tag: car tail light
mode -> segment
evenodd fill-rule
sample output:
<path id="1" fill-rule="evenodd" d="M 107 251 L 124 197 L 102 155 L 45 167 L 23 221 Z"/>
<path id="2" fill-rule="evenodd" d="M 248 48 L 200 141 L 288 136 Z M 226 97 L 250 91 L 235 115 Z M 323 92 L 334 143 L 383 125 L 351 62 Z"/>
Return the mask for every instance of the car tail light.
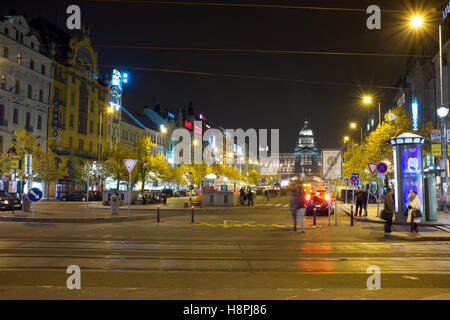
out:
<path id="1" fill-rule="evenodd" d="M 315 195 L 319 196 L 320 194 L 320 192 L 316 192 Z"/>
<path id="2" fill-rule="evenodd" d="M 306 200 L 309 201 L 311 196 L 312 195 L 308 194 L 306 196 Z"/>
<path id="3" fill-rule="evenodd" d="M 328 201 L 330 201 L 330 197 L 327 193 L 325 196 L 325 200 Z"/>

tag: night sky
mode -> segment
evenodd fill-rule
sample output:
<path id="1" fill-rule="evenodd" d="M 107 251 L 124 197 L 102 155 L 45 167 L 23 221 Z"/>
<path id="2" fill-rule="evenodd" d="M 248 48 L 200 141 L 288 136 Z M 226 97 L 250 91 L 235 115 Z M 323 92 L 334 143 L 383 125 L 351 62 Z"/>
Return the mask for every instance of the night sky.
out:
<path id="1" fill-rule="evenodd" d="M 130 80 L 124 92 L 124 106 L 139 111 L 144 107 L 158 103 L 173 110 L 179 107 L 186 107 L 191 100 L 196 114 L 201 113 L 208 119 L 227 128 L 280 128 L 280 152 L 293 152 L 299 132 L 306 117 L 316 135 L 319 148 L 341 148 L 343 136 L 349 134 L 348 122 L 359 120 L 367 110 L 359 103 L 362 92 L 369 91 L 382 98 L 383 105 L 390 103 L 395 90 L 379 88 L 375 86 L 395 87 L 406 67 L 406 57 L 375 57 L 371 56 L 212 52 L 208 51 L 154 50 L 97 47 L 100 65 L 113 65 L 128 71 Z M 216 0 L 217 3 L 268 4 L 361 9 L 365 11 L 348 11 L 182 5 L 137 3 L 124 1 L 43 1 L 1 0 L 0 14 L 7 15 L 11 7 L 19 13 L 27 13 L 29 19 L 40 15 L 66 30 L 66 6 L 77 3 L 81 8 L 84 23 L 89 25 L 92 45 L 107 45 L 281 50 L 409 54 L 417 37 L 403 28 L 411 5 L 435 7 L 447 1 L 359 0 L 266 1 L 260 0 Z M 129 67 L 152 68 L 313 81 L 318 83 L 298 82 L 135 70 Z M 375 3 L 383 9 L 403 11 L 399 13 L 388 12 L 382 13 L 382 30 L 370 30 L 366 28 L 366 7 Z M 422 36 L 437 36 L 437 28 L 431 34 Z M 103 67 L 104 72 L 111 70 Z"/>

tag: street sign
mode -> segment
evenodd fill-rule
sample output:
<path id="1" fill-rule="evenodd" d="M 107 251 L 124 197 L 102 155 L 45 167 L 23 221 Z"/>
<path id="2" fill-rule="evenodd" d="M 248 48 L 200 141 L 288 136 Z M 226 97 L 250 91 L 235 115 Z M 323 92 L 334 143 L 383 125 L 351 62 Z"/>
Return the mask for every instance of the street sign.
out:
<path id="1" fill-rule="evenodd" d="M 385 174 L 378 173 L 377 176 L 378 180 L 383 181 L 384 181 L 385 177 Z"/>
<path id="2" fill-rule="evenodd" d="M 346 178 L 345 177 L 344 182 L 348 187 L 349 181 L 349 180 L 350 179 Z"/>
<path id="3" fill-rule="evenodd" d="M 327 180 L 342 180 L 342 150 L 322 150 L 322 179 Z"/>
<path id="4" fill-rule="evenodd" d="M 228 191 L 228 186 L 226 185 L 221 185 L 221 191 L 224 192 Z"/>
<path id="5" fill-rule="evenodd" d="M 442 150 L 441 144 L 439 144 L 433 143 L 432 146 L 432 155 L 437 157 L 441 157 L 442 155 L 441 148 Z"/>
<path id="6" fill-rule="evenodd" d="M 10 165 L 11 163 L 11 169 L 18 169 L 19 167 L 19 160 L 13 159 L 15 160 L 11 160 Z"/>
<path id="7" fill-rule="evenodd" d="M 379 162 L 377 165 L 377 169 L 378 173 L 383 174 L 385 174 L 387 171 L 388 167 L 386 163 L 384 162 Z"/>
<path id="8" fill-rule="evenodd" d="M 377 170 L 377 164 L 375 163 L 367 163 L 368 166 L 371 174 L 373 175 Z"/>
<path id="9" fill-rule="evenodd" d="M 351 184 L 354 185 L 358 185 L 359 183 L 359 173 L 352 173 L 350 179 Z"/>
<path id="10" fill-rule="evenodd" d="M 261 178 L 261 181 L 264 185 L 267 181 L 266 178 L 262 177 L 264 178 Z"/>
<path id="11" fill-rule="evenodd" d="M 32 201 L 32 202 L 36 202 L 41 200 L 42 196 L 42 191 L 40 189 L 36 188 L 31 188 L 33 189 L 30 189 L 27 195 L 28 195 L 28 199 Z"/>
<path id="12" fill-rule="evenodd" d="M 431 133 L 431 143 L 435 143 L 440 144 L 441 142 L 441 131 L 439 130 L 432 130 Z"/>
<path id="13" fill-rule="evenodd" d="M 135 166 L 137 162 L 137 160 L 135 159 L 124 159 L 123 161 L 130 175 Z"/>
<path id="14" fill-rule="evenodd" d="M 396 114 L 392 113 L 389 113 L 388 116 L 388 120 L 390 121 L 394 121 L 396 118 Z"/>

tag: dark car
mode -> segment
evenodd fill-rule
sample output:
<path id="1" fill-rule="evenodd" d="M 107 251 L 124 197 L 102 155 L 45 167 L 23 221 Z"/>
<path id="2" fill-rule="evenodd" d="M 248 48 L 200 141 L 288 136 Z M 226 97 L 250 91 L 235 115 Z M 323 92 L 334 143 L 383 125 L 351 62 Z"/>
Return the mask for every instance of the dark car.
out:
<path id="1" fill-rule="evenodd" d="M 73 192 L 69 194 L 66 194 L 62 195 L 61 200 L 62 201 L 86 201 L 87 196 L 86 193 L 87 192 L 82 192 L 76 191 L 78 192 Z"/>
<path id="2" fill-rule="evenodd" d="M 167 196 L 165 197 L 173 197 L 173 190 L 171 189 L 163 189 L 161 192 Z"/>
<path id="3" fill-rule="evenodd" d="M 178 190 L 180 191 L 175 191 L 174 193 L 174 197 L 186 197 L 188 194 L 189 193 L 184 190 Z"/>
<path id="4" fill-rule="evenodd" d="M 101 192 L 97 191 L 90 191 L 89 194 L 89 201 L 102 201 L 102 196 Z"/>
<path id="5" fill-rule="evenodd" d="M 0 191 L 0 210 L 4 211 L 5 210 L 13 210 L 13 208 L 16 210 L 21 210 L 21 200 L 12 194 L 5 191 Z"/>
<path id="6" fill-rule="evenodd" d="M 313 215 L 315 209 L 317 215 L 328 215 L 328 208 L 330 208 L 330 214 L 334 214 L 334 209 L 332 203 L 331 197 L 326 190 L 315 190 L 306 194 L 306 200 L 307 204 L 306 209 L 306 215 Z"/>

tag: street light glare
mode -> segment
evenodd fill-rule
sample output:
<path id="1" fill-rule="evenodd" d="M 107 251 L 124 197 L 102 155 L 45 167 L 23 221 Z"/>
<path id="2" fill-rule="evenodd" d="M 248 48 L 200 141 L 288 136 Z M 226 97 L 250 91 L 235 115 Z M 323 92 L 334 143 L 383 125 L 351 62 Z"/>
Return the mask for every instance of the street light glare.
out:
<path id="1" fill-rule="evenodd" d="M 423 24 L 423 17 L 419 16 L 414 16 L 413 18 L 412 16 L 411 22 L 411 26 L 415 28 L 420 28 Z"/>
<path id="2" fill-rule="evenodd" d="M 350 127 L 352 128 L 356 128 L 356 123 L 350 123 Z"/>
<path id="3" fill-rule="evenodd" d="M 368 104 L 372 102 L 372 98 L 369 96 L 364 96 L 363 98 L 363 102 L 366 104 Z"/>

